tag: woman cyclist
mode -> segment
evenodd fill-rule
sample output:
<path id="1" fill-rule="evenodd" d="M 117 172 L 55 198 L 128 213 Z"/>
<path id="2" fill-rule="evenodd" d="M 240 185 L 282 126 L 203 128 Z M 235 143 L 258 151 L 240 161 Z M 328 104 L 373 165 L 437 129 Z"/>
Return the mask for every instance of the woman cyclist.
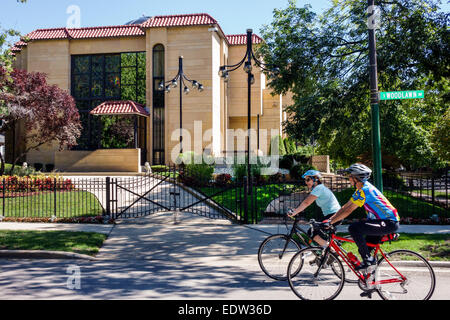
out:
<path id="1" fill-rule="evenodd" d="M 348 229 L 358 247 L 360 255 L 363 259 L 363 263 L 356 269 L 367 269 L 368 267 L 376 265 L 375 259 L 370 255 L 370 251 L 365 242 L 378 243 L 382 236 L 388 234 L 396 232 L 398 230 L 400 218 L 397 211 L 379 190 L 366 180 L 370 178 L 372 171 L 365 165 L 356 163 L 344 170 L 348 175 L 350 184 L 357 189 L 350 199 L 336 214 L 326 221 L 334 224 L 342 220 L 351 214 L 356 208 L 364 206 L 367 212 L 367 220 L 361 220 L 350 225 Z"/>
<path id="2" fill-rule="evenodd" d="M 325 220 L 334 215 L 341 207 L 338 201 L 334 195 L 321 181 L 322 176 L 320 172 L 316 170 L 309 170 L 303 174 L 302 178 L 305 179 L 306 184 L 311 191 L 310 195 L 295 209 L 290 211 L 289 216 L 293 217 L 302 212 L 315 201 L 317 205 L 321 208 Z M 315 242 L 324 247 L 328 245 L 326 240 L 327 236 L 322 230 L 316 230 L 312 231 L 309 228 L 308 234 Z M 341 224 L 339 222 L 333 225 Z"/>

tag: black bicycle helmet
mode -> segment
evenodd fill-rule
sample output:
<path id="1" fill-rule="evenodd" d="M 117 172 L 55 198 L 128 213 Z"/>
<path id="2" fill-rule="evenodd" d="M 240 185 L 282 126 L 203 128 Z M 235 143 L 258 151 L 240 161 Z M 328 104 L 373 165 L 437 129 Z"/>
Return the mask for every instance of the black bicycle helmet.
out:
<path id="1" fill-rule="evenodd" d="M 348 168 L 344 170 L 347 174 L 351 175 L 362 182 L 366 181 L 370 178 L 372 171 L 371 169 L 364 165 L 359 163 L 357 163 L 352 165 Z"/>

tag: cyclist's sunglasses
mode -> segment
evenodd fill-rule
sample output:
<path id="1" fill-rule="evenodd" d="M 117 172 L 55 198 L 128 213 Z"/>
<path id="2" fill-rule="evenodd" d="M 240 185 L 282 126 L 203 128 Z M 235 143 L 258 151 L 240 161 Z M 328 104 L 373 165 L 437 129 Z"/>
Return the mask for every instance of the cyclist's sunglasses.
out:
<path id="1" fill-rule="evenodd" d="M 305 182 L 308 182 L 312 180 L 311 178 L 307 177 L 306 179 L 305 177 Z"/>

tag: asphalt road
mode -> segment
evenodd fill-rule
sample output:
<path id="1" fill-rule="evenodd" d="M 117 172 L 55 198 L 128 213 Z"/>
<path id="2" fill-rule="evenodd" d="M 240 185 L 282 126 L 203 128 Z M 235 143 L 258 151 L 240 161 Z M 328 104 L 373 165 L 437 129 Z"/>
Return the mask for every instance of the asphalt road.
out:
<path id="1" fill-rule="evenodd" d="M 267 278 L 259 268 L 256 255 L 259 244 L 267 235 L 261 232 L 239 225 L 233 225 L 227 221 L 206 219 L 201 217 L 193 218 L 186 216 L 182 217 L 174 224 L 173 216 L 167 214 L 147 218 L 125 221 L 114 228 L 99 255 L 97 261 L 77 260 L 0 260 L 0 299 L 153 299 L 196 300 L 219 299 L 242 300 L 298 300 L 286 282 L 279 282 Z M 450 268 L 435 268 L 437 285 L 432 299 L 450 299 Z M 361 290 L 356 285 L 346 284 L 337 300 L 367 300 L 360 297 Z M 374 295 L 373 300 L 380 300 L 378 296 Z"/>

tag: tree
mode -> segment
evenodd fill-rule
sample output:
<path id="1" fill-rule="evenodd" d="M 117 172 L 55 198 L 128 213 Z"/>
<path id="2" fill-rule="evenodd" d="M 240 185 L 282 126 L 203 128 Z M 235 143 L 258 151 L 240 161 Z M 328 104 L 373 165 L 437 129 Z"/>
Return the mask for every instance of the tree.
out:
<path id="1" fill-rule="evenodd" d="M 278 95 L 293 91 L 294 105 L 286 107 L 290 120 L 284 123 L 286 133 L 297 140 L 305 142 L 313 135 L 317 138 L 320 152 L 328 153 L 331 157 L 344 163 L 356 161 L 361 154 L 371 153 L 371 138 L 369 86 L 367 12 L 367 2 L 358 0 L 334 1 L 332 7 L 320 16 L 311 11 L 311 6 L 298 8 L 295 0 L 290 0 L 287 8 L 274 10 L 274 20 L 260 31 L 265 41 L 259 52 L 267 63 L 280 66 L 280 77 L 272 78 L 269 84 Z M 386 102 L 380 106 L 382 150 L 385 155 L 400 159 L 403 165 L 412 168 L 426 166 L 438 166 L 442 164 L 430 141 L 433 130 L 449 103 L 448 85 L 450 68 L 448 14 L 438 11 L 438 0 L 392 0 L 377 2 L 382 14 L 381 29 L 377 31 L 377 48 L 380 91 L 388 91 L 425 89 L 426 100 L 410 100 Z"/>
<path id="2" fill-rule="evenodd" d="M 12 58 L 10 54 L 9 47 L 5 50 L 4 46 L 9 46 L 10 45 L 7 40 L 10 37 L 15 37 L 20 36 L 19 32 L 13 29 L 8 29 L 4 30 L 0 28 L 0 65 L 6 66 L 9 72 L 12 71 Z M 27 0 L 15 0 L 18 2 L 23 3 L 27 2 Z"/>
<path id="3" fill-rule="evenodd" d="M 438 121 L 436 126 L 432 134 L 432 142 L 436 151 L 436 152 L 441 159 L 446 159 L 446 164 L 450 163 L 450 134 L 449 136 L 450 128 L 450 109 L 448 109 L 444 116 Z"/>
<path id="4" fill-rule="evenodd" d="M 18 160 L 31 150 L 38 150 L 43 145 L 52 142 L 58 142 L 60 149 L 74 147 L 80 135 L 81 125 L 78 111 L 76 107 L 74 99 L 65 91 L 54 85 L 48 85 L 44 74 L 40 73 L 28 73 L 22 70 L 14 70 L 8 79 L 6 68 L 0 66 L 0 101 L 1 119 L 0 134 L 4 134 L 13 129 L 20 121 L 24 125 L 26 132 L 26 136 L 22 137 L 25 143 L 25 148 L 22 153 L 18 154 L 14 160 L 11 172 Z M 1 163 L 0 176 L 4 171 L 4 159 L 0 158 Z"/>

